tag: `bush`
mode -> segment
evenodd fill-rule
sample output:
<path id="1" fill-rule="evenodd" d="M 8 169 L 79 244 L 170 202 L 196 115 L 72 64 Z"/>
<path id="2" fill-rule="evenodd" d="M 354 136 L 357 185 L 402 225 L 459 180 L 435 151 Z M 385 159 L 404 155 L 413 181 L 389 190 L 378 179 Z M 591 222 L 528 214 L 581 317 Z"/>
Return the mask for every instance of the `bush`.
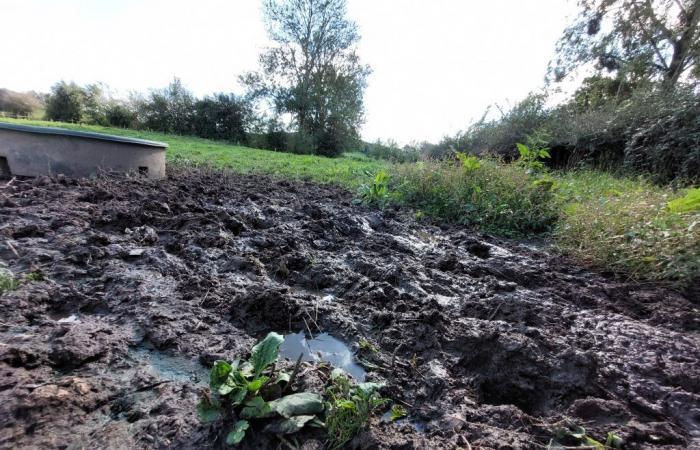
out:
<path id="1" fill-rule="evenodd" d="M 700 96 L 680 96 L 676 95 L 674 105 L 662 104 L 658 113 L 646 119 L 643 124 L 636 129 L 627 142 L 624 153 L 624 167 L 631 172 L 640 172 L 649 173 L 654 181 L 664 183 L 674 180 L 687 184 L 700 183 Z"/>
<path id="2" fill-rule="evenodd" d="M 455 150 L 479 154 L 494 153 L 508 159 L 513 158 L 516 143 L 525 141 L 528 136 L 544 133 L 550 137 L 546 145 L 552 149 L 551 167 L 564 168 L 594 167 L 604 169 L 623 170 L 629 174 L 647 174 L 657 183 L 675 182 L 688 184 L 697 183 L 700 178 L 700 96 L 695 87 L 680 85 L 673 92 L 648 83 L 635 85 L 634 90 L 611 79 L 598 77 L 585 83 L 570 101 L 553 108 L 546 107 L 546 97 L 542 95 L 531 95 L 495 121 L 481 120 L 464 132 L 444 139 L 428 156 L 448 159 Z"/>
<path id="3" fill-rule="evenodd" d="M 363 151 L 364 154 L 372 158 L 385 160 L 397 163 L 414 162 L 418 161 L 420 156 L 421 148 L 426 148 L 430 144 L 424 143 L 411 146 L 405 146 L 401 149 L 396 142 L 392 140 L 390 140 L 385 143 L 378 139 L 375 143 L 365 144 Z"/>
<path id="4" fill-rule="evenodd" d="M 46 111 L 46 118 L 49 120 L 76 123 L 81 121 L 84 107 L 85 93 L 81 87 L 72 82 L 67 84 L 65 81 L 60 81 L 51 88 L 51 92 L 47 98 Z"/>
<path id="5" fill-rule="evenodd" d="M 196 135 L 203 138 L 221 140 L 238 143 L 246 143 L 245 131 L 249 114 L 248 106 L 246 102 L 232 94 L 219 93 L 211 97 L 207 97 L 198 100 L 194 103 L 193 128 Z"/>
<path id="6" fill-rule="evenodd" d="M 125 103 L 116 101 L 112 101 L 105 106 L 105 118 L 107 125 L 122 128 L 136 127 L 136 113 Z"/>
<path id="7" fill-rule="evenodd" d="M 551 183 L 541 183 L 542 179 L 530 174 L 528 169 L 519 165 L 505 163 L 499 159 L 485 158 L 479 160 L 478 168 L 473 160 L 467 157 L 468 165 L 460 161 L 430 161 L 397 165 L 391 175 L 390 189 L 398 192 L 402 202 L 419 210 L 426 215 L 445 219 L 505 236 L 524 236 L 551 230 L 557 217 L 557 207 L 551 188 Z"/>

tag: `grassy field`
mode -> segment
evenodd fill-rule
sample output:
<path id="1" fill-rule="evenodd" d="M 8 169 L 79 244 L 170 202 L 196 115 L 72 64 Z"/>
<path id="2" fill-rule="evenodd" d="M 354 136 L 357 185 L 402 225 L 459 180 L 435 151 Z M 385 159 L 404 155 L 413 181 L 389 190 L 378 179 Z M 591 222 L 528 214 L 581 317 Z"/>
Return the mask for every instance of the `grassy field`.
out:
<path id="1" fill-rule="evenodd" d="M 22 124 L 54 126 L 162 141 L 169 144 L 168 161 L 192 164 L 210 164 L 243 173 L 261 173 L 342 185 L 356 193 L 364 183 L 363 199 L 381 205 L 398 202 L 414 209 L 418 218 L 428 216 L 459 223 L 506 237 L 522 237 L 536 234 L 552 237 L 561 251 L 581 261 L 638 280 L 650 280 L 682 285 L 697 282 L 700 271 L 700 190 L 680 191 L 652 184 L 640 178 L 626 178 L 598 171 L 580 171 L 532 173 L 520 164 L 505 164 L 497 160 L 482 159 L 477 168 L 468 169 L 451 161 L 424 161 L 416 163 L 393 164 L 368 158 L 361 154 L 350 154 L 337 158 L 293 154 L 255 149 L 197 138 L 123 129 L 27 120 L 7 120 Z M 669 203 L 687 195 L 694 197 L 682 211 L 669 207 Z"/>
<path id="2" fill-rule="evenodd" d="M 19 120 L 2 118 L 0 120 L 19 124 L 57 127 L 105 133 L 121 136 L 127 136 L 163 142 L 170 145 L 166 154 L 169 161 L 180 162 L 206 163 L 244 173 L 264 173 L 299 179 L 308 179 L 323 183 L 336 183 L 354 190 L 370 176 L 388 165 L 383 162 L 368 158 L 362 154 L 356 153 L 347 154 L 338 158 L 330 158 L 311 155 L 300 155 L 256 149 L 193 137 L 172 135 L 153 132 L 88 125 L 82 125 L 34 120 Z"/>

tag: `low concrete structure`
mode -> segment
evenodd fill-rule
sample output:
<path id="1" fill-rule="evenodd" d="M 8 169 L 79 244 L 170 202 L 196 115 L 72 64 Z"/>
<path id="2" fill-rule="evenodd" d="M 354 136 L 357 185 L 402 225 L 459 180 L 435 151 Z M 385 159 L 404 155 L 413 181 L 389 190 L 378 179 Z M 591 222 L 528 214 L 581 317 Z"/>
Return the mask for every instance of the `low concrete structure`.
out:
<path id="1" fill-rule="evenodd" d="M 63 174 L 70 177 L 87 177 L 103 171 L 136 172 L 153 179 L 165 178 L 165 152 L 168 144 L 157 142 L 110 135 L 57 128 L 31 126 L 0 122 L 0 176 L 30 176 Z"/>

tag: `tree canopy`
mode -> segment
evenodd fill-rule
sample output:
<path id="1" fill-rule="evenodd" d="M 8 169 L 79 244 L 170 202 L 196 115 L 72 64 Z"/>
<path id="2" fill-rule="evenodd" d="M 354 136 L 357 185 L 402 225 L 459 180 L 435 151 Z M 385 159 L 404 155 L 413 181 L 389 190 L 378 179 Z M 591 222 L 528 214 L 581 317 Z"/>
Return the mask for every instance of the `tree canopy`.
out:
<path id="1" fill-rule="evenodd" d="M 591 64 L 599 71 L 613 72 L 622 79 L 631 80 L 647 79 L 660 80 L 667 86 L 672 87 L 684 76 L 700 78 L 699 62 L 700 58 L 700 0 L 578 0 L 580 11 L 576 19 L 565 31 L 557 47 L 557 57 L 550 70 L 555 79 L 561 79 L 578 67 Z"/>

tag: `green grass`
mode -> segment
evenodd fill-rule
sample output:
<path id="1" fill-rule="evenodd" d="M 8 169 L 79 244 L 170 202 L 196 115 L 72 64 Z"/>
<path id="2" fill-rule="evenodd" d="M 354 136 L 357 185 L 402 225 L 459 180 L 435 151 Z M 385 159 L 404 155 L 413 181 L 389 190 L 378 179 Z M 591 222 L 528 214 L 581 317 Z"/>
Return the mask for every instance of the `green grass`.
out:
<path id="1" fill-rule="evenodd" d="M 105 133 L 121 136 L 133 137 L 163 142 L 168 144 L 167 159 L 171 162 L 206 164 L 229 169 L 239 173 L 262 173 L 297 179 L 306 179 L 318 182 L 339 184 L 353 190 L 366 181 L 368 177 L 385 167 L 387 163 L 368 158 L 360 153 L 350 153 L 337 158 L 330 158 L 312 155 L 301 155 L 250 148 L 227 143 L 186 136 L 179 136 L 153 132 L 99 126 L 32 120 L 20 120 L 4 118 L 0 120 L 21 124 L 46 126 Z"/>
<path id="2" fill-rule="evenodd" d="M 628 276 L 634 279 L 661 281 L 682 285 L 694 282 L 700 274 L 700 208 L 689 207 L 678 209 L 673 207 L 679 199 L 692 198 L 695 190 L 677 192 L 667 187 L 658 186 L 641 179 L 624 178 L 597 171 L 588 170 L 562 173 L 557 175 L 557 190 L 561 206 L 561 212 L 554 235 L 557 243 L 563 251 L 578 259 Z"/>

